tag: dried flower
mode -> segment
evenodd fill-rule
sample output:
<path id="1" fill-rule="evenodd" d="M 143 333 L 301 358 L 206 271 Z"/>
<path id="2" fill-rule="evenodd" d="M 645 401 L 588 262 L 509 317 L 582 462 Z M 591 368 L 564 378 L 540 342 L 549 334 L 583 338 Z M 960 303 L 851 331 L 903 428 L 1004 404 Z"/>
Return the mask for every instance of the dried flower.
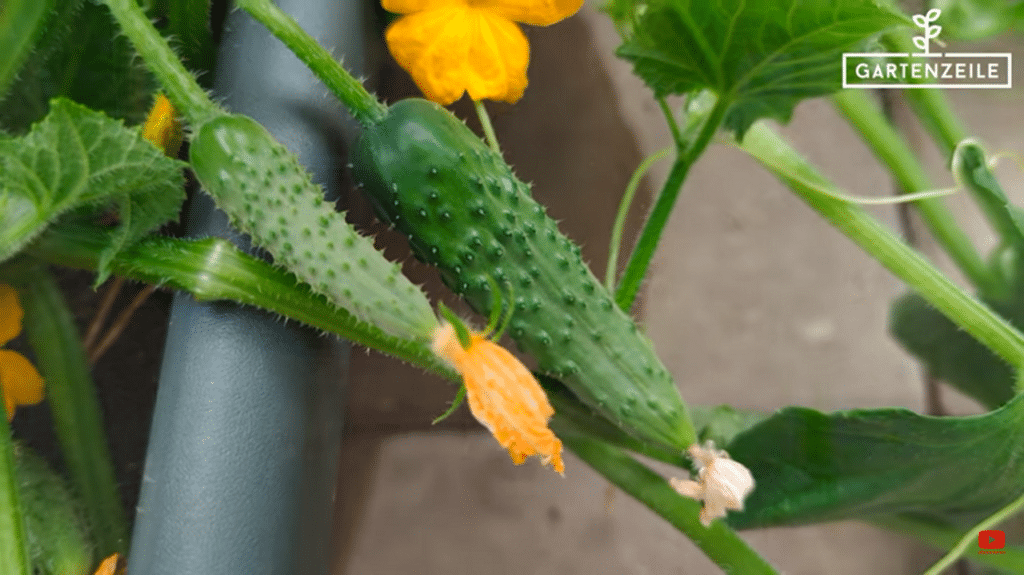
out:
<path id="1" fill-rule="evenodd" d="M 703 448 L 697 444 L 691 445 L 688 450 L 698 467 L 697 481 L 671 478 L 670 484 L 681 495 L 704 502 L 700 515 L 700 520 L 704 526 L 708 526 L 716 518 L 725 517 L 727 509 L 742 510 L 745 498 L 753 491 L 755 484 L 753 477 L 746 467 L 730 458 L 727 452 L 715 449 L 713 443 L 708 441 Z"/>
<path id="2" fill-rule="evenodd" d="M 409 72 L 427 98 L 444 105 L 450 104 L 467 92 L 473 100 L 491 99 L 514 103 L 520 99 L 527 84 L 526 70 L 529 59 L 529 43 L 516 22 L 541 26 L 553 24 L 574 14 L 582 4 L 582 0 L 382 0 L 383 7 L 391 12 L 406 14 L 387 29 L 386 38 L 389 48 L 399 65 Z"/>
<path id="3" fill-rule="evenodd" d="M 39 403 L 43 398 L 43 378 L 29 360 L 19 353 L 11 350 L 0 349 L 0 387 L 3 391 L 4 403 L 8 421 L 12 419 L 17 405 L 27 405 Z M 0 346 L 5 345 L 20 334 L 24 312 L 15 289 L 7 284 L 0 284 Z"/>
<path id="4" fill-rule="evenodd" d="M 562 444 L 548 427 L 547 423 L 554 412 L 542 388 L 527 368 L 507 350 L 478 333 L 470 332 L 469 345 L 463 348 L 453 325 L 445 322 L 435 330 L 432 347 L 436 354 L 451 365 L 462 375 L 471 412 L 476 419 L 487 428 L 507 451 L 514 463 L 519 466 L 529 455 L 541 455 L 543 464 L 551 464 L 554 470 L 564 475 L 564 467 L 561 457 Z"/>

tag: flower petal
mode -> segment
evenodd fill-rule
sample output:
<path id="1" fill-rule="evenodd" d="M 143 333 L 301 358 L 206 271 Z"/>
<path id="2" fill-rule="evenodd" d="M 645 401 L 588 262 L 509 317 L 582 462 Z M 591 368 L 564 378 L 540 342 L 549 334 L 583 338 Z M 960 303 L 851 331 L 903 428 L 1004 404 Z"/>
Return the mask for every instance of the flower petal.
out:
<path id="1" fill-rule="evenodd" d="M 464 8 L 449 7 L 405 16 L 390 25 L 386 32 L 386 40 L 391 53 L 399 65 L 409 73 L 426 98 L 444 105 L 449 104 L 460 98 L 465 91 L 465 83 L 460 76 L 463 69 L 470 33 L 467 15 L 468 10 Z"/>
<path id="2" fill-rule="evenodd" d="M 24 313 L 19 300 L 17 292 L 12 286 L 0 283 L 0 346 L 4 345 L 14 339 L 21 332 Z"/>
<path id="3" fill-rule="evenodd" d="M 582 7 L 583 0 L 478 0 L 473 3 L 481 8 L 485 8 L 509 20 L 531 25 L 546 26 L 556 23 L 573 15 Z"/>
<path id="4" fill-rule="evenodd" d="M 526 71 L 529 58 L 529 45 L 521 30 L 514 23 L 487 11 L 459 6 L 447 7 L 414 14 L 399 19 L 387 29 L 386 38 L 390 51 L 400 66 L 407 70 L 426 97 L 443 105 L 451 104 L 467 91 L 474 100 L 490 99 L 514 102 L 520 98 L 527 84 Z"/>
<path id="5" fill-rule="evenodd" d="M 381 5 L 386 11 L 399 14 L 409 14 L 441 8 L 453 6 L 467 6 L 467 0 L 381 0 Z"/>
<path id="6" fill-rule="evenodd" d="M 463 377 L 470 410 L 474 417 L 492 433 L 502 447 L 506 448 L 515 465 L 521 464 L 528 456 L 539 455 L 559 473 L 564 475 L 564 465 L 561 458 L 562 444 L 548 427 L 547 423 L 554 411 L 538 382 L 524 365 L 504 348 L 476 333 L 472 334 L 469 349 L 463 349 L 451 324 L 445 324 L 434 333 L 433 348 L 438 356 L 452 364 Z"/>
<path id="7" fill-rule="evenodd" d="M 120 556 L 116 553 L 104 559 L 95 572 L 94 575 L 115 575 Z"/>
<path id="8" fill-rule="evenodd" d="M 168 156 L 176 156 L 182 140 L 182 133 L 181 126 L 176 117 L 176 112 L 168 98 L 163 94 L 158 94 L 143 126 L 143 137 L 152 143 Z"/>
<path id="9" fill-rule="evenodd" d="M 506 19 L 484 11 L 474 11 L 472 15 L 475 20 L 472 30 L 473 34 L 469 41 L 464 73 L 466 88 L 473 100 L 489 99 L 514 103 L 520 99 L 528 83 L 526 73 L 529 60 L 529 44 L 524 34 L 516 24 Z"/>
<path id="10" fill-rule="evenodd" d="M 0 387 L 2 387 L 6 412 L 9 421 L 13 416 L 15 409 L 18 405 L 27 405 L 39 403 L 43 398 L 43 378 L 29 360 L 19 353 L 9 350 L 0 350 Z"/>

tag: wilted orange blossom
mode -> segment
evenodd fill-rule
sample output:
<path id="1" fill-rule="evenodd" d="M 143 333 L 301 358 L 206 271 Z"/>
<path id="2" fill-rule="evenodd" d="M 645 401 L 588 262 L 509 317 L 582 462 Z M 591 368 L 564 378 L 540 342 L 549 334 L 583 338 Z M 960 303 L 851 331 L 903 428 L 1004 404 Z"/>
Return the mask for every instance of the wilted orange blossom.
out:
<path id="1" fill-rule="evenodd" d="M 452 325 L 444 322 L 434 333 L 432 346 L 435 353 L 454 367 L 463 377 L 468 402 L 472 415 L 491 432 L 502 447 L 506 448 L 515 465 L 523 463 L 528 456 L 538 455 L 557 472 L 564 475 L 564 467 L 561 457 L 562 444 L 548 427 L 548 422 L 554 412 L 542 388 L 527 368 L 507 350 L 476 332 L 470 333 L 470 346 L 463 348 Z"/>
<path id="2" fill-rule="evenodd" d="M 426 97 L 443 105 L 456 101 L 467 91 L 473 100 L 491 99 L 514 103 L 520 99 L 527 85 L 526 71 L 529 59 L 529 43 L 516 22 L 540 26 L 553 24 L 574 14 L 582 6 L 582 0 L 382 0 L 383 7 L 388 11 L 406 15 L 393 23 L 386 32 L 386 41 L 398 64 L 408 71 Z"/>
<path id="3" fill-rule="evenodd" d="M 3 391 L 4 405 L 8 420 L 12 419 L 17 405 L 29 405 L 39 403 L 43 398 L 43 378 L 29 360 L 19 353 L 11 350 L 0 349 L 0 387 Z M 20 334 L 24 315 L 16 290 L 8 284 L 0 284 L 0 346 L 5 345 Z"/>

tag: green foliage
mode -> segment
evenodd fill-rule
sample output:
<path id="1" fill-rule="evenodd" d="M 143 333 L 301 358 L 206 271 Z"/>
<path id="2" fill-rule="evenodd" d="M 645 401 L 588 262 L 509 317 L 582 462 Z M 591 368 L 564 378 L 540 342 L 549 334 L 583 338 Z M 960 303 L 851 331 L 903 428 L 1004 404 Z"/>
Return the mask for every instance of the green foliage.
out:
<path id="1" fill-rule="evenodd" d="M 920 295 L 912 293 L 899 298 L 893 303 L 890 313 L 890 332 L 899 343 L 922 362 L 930 374 L 946 382 L 990 408 L 994 408 L 1003 404 L 1013 397 L 1014 373 L 1009 364 L 1004 361 L 924 300 Z M 997 312 L 1017 326 L 1024 325 L 1024 302 L 1019 301 L 1015 303 L 989 303 Z"/>
<path id="2" fill-rule="evenodd" d="M 16 138 L 0 139 L 0 261 L 8 259 L 65 212 L 84 206 L 103 208 L 116 203 L 123 219 L 99 263 L 99 282 L 107 275 L 110 258 L 126 246 L 176 216 L 184 199 L 182 163 L 164 156 L 160 150 L 142 138 L 137 128 L 125 128 L 121 122 L 64 99 L 55 99 L 46 118 L 33 126 L 29 134 Z"/>
<path id="3" fill-rule="evenodd" d="M 4 49 L 0 54 L 0 99 L 1 101 L 24 62 L 35 48 L 38 40 L 43 34 L 54 10 L 55 0 L 8 0 L 0 11 L 0 44 Z"/>
<path id="4" fill-rule="evenodd" d="M 106 8 L 100 5 L 82 0 L 61 0 L 57 5 L 35 50 L 22 66 L 17 79 L 0 105 L 0 128 L 19 134 L 45 116 L 51 99 L 62 96 L 114 117 L 136 123 L 142 120 L 149 106 L 155 85 L 149 75 L 139 64 L 127 39 L 120 35 Z"/>
<path id="5" fill-rule="evenodd" d="M 635 71 L 659 97 L 674 94 L 686 94 L 708 88 L 731 104 L 724 123 L 741 137 L 754 121 L 765 117 L 788 121 L 794 107 L 801 99 L 830 93 L 841 88 L 842 52 L 864 51 L 872 37 L 885 30 L 910 21 L 885 3 L 862 0 L 786 0 L 723 0 L 716 2 L 681 0 L 613 0 L 607 10 L 618 25 L 624 41 L 616 53 L 633 63 Z"/>
<path id="6" fill-rule="evenodd" d="M 932 0 L 929 7 L 942 9 L 942 13 L 936 23 L 942 26 L 941 38 L 960 40 L 980 40 L 1009 30 L 1020 31 L 1019 27 L 1024 20 L 1024 2 L 1005 0 Z"/>
<path id="7" fill-rule="evenodd" d="M 89 537 L 80 503 L 76 500 L 62 477 L 51 470 L 45 461 L 25 446 L 16 444 L 15 451 L 19 488 L 26 532 L 32 564 L 40 575 L 87 574 L 93 562 L 93 545 Z"/>
<path id="8" fill-rule="evenodd" d="M 758 486 L 747 500 L 745 511 L 729 515 L 729 523 L 738 528 L 790 525 L 903 513 L 950 517 L 973 521 L 994 511 L 1020 496 L 1024 485 L 1023 436 L 1018 432 L 1024 424 L 1024 397 L 1018 397 L 1000 409 L 980 416 L 958 417 L 932 417 L 897 408 L 847 411 L 827 414 L 804 408 L 787 408 L 738 435 L 726 448 L 732 457 L 751 469 Z"/>

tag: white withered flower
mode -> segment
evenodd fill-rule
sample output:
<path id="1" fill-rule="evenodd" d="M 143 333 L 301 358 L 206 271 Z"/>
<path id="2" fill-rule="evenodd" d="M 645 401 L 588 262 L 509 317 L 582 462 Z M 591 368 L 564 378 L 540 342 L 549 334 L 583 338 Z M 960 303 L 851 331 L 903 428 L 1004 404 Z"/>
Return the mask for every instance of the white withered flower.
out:
<path id="1" fill-rule="evenodd" d="M 703 447 L 698 444 L 690 445 L 688 452 L 698 466 L 697 481 L 672 478 L 669 483 L 680 494 L 703 502 L 703 507 L 700 513 L 700 520 L 704 526 L 709 526 L 712 520 L 725 516 L 728 509 L 742 510 L 745 498 L 753 491 L 755 484 L 753 477 L 749 470 L 740 463 L 731 459 L 726 451 L 715 449 L 713 443 L 709 441 Z"/>

